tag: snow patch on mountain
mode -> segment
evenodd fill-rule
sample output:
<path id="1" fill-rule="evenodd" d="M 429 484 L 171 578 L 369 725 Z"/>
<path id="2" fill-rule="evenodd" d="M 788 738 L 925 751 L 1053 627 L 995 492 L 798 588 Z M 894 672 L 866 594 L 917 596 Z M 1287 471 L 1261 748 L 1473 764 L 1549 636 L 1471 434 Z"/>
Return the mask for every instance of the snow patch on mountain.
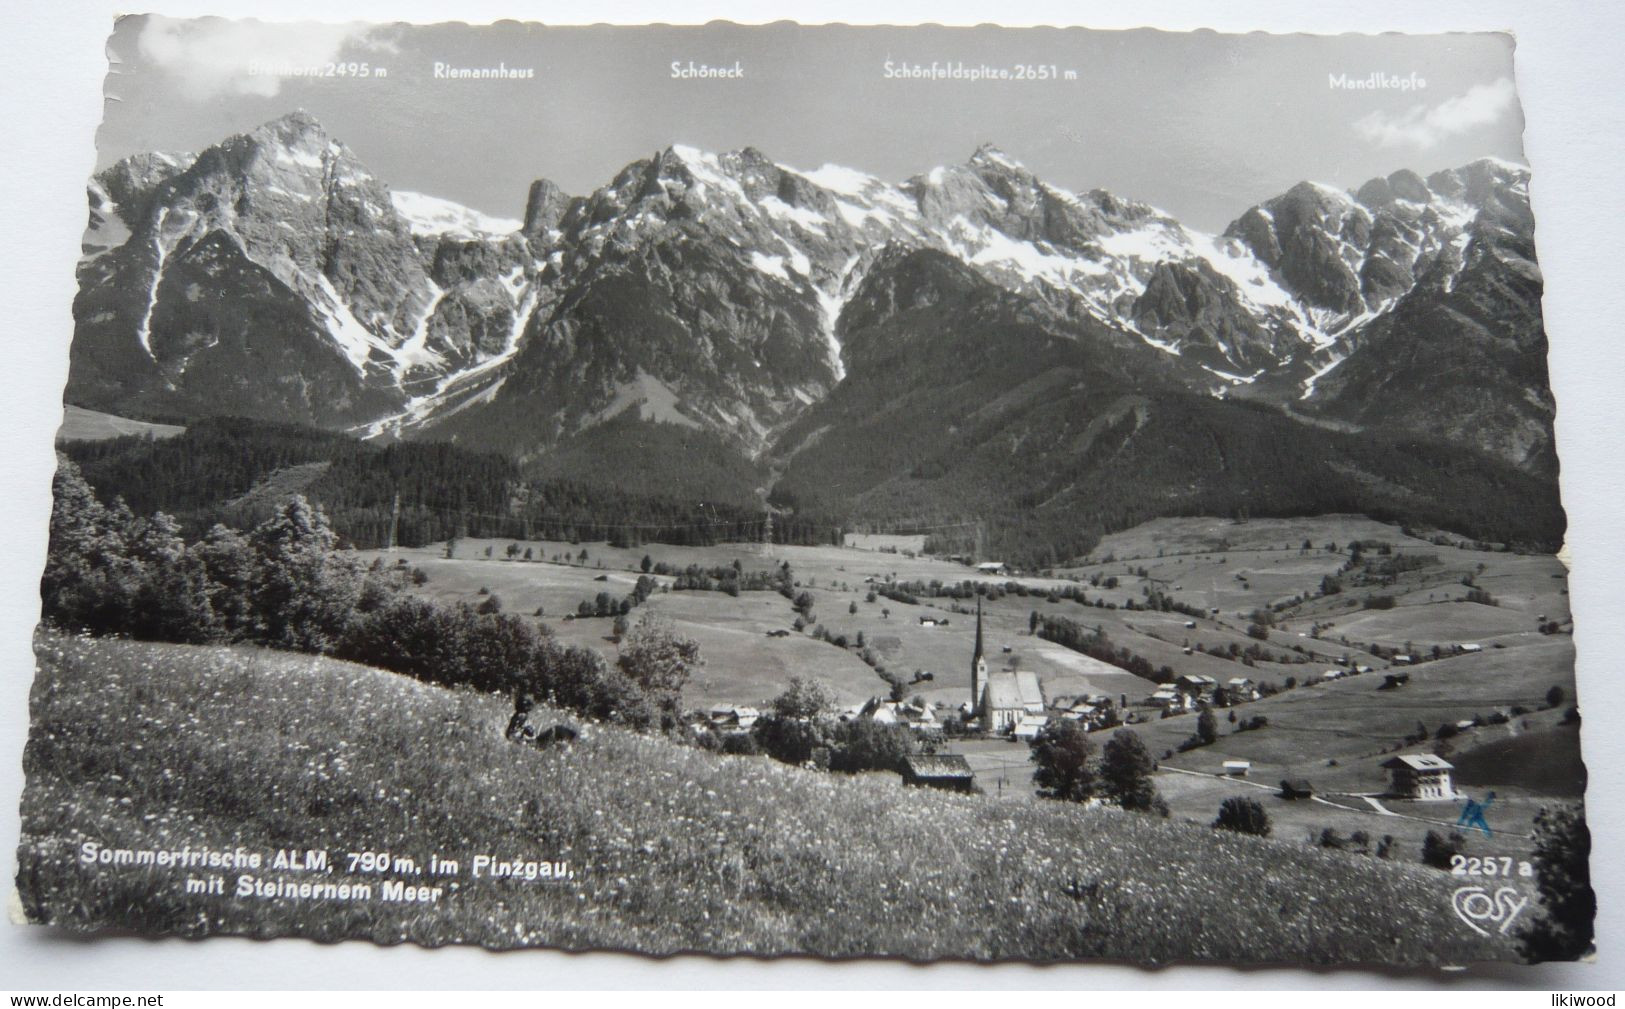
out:
<path id="1" fill-rule="evenodd" d="M 518 231 L 521 226 L 521 221 L 486 214 L 452 201 L 416 192 L 395 190 L 390 195 L 395 211 L 401 217 L 413 234 L 425 237 L 451 236 L 456 238 L 473 239 L 506 236 Z"/>

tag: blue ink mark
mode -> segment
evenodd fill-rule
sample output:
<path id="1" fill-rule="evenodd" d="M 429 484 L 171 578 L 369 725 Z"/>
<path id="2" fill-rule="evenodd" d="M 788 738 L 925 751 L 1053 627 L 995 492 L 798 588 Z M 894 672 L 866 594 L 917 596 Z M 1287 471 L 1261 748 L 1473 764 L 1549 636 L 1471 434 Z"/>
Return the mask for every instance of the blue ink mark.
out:
<path id="1" fill-rule="evenodd" d="M 1468 797 L 1465 806 L 1458 820 L 1457 826 L 1462 826 L 1470 829 L 1477 828 L 1481 830 L 1486 837 L 1492 837 L 1492 832 L 1486 820 L 1485 813 L 1495 798 L 1495 794 L 1492 790 L 1486 797 L 1482 804 Z"/>

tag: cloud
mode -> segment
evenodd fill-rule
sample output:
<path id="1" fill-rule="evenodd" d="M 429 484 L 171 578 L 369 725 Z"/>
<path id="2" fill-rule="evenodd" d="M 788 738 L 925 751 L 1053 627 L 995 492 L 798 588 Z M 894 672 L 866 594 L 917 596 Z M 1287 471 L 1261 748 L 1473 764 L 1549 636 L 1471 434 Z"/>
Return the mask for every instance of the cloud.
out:
<path id="1" fill-rule="evenodd" d="M 1432 107 L 1421 103 L 1399 114 L 1375 111 L 1357 120 L 1353 125 L 1358 136 L 1381 147 L 1411 146 L 1424 149 L 1433 147 L 1448 137 L 1495 122 L 1512 107 L 1516 100 L 1515 85 L 1510 77 L 1502 77 L 1487 84 L 1476 85 L 1462 94 L 1447 99 Z"/>
<path id="2" fill-rule="evenodd" d="M 136 42 L 141 59 L 177 80 L 186 98 L 198 102 L 224 95 L 276 96 L 284 79 L 283 70 L 317 67 L 335 60 L 348 45 L 376 48 L 368 39 L 372 27 L 364 24 L 278 23 L 210 18 L 183 21 L 152 15 L 143 26 Z"/>

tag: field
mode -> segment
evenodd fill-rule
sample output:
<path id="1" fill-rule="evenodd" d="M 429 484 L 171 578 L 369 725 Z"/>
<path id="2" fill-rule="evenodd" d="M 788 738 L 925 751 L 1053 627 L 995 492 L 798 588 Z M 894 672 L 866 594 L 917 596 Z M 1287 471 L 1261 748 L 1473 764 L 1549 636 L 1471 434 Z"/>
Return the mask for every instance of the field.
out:
<path id="1" fill-rule="evenodd" d="M 98 441 L 129 435 L 149 435 L 155 438 L 171 437 L 182 433 L 186 428 L 174 425 L 148 423 L 71 405 L 65 405 L 64 418 L 56 436 L 58 441 Z"/>
<path id="2" fill-rule="evenodd" d="M 1505 713 L 1505 723 L 1468 730 L 1452 739 L 1450 759 L 1463 762 L 1458 788 L 1477 799 L 1494 790 L 1496 839 L 1470 838 L 1470 850 L 1527 852 L 1530 818 L 1544 799 L 1577 799 L 1584 790 L 1576 734 L 1557 725 L 1575 693 L 1565 569 L 1558 559 L 1434 543 L 1360 516 L 1284 520 L 1163 519 L 1107 538 L 1087 562 L 1046 577 L 989 575 L 934 557 L 832 546 L 611 547 L 601 543 L 522 542 L 536 560 L 505 560 L 509 541 L 460 540 L 449 560 L 442 545 L 394 553 L 430 576 L 420 591 L 439 599 L 479 604 L 487 588 L 512 612 L 532 614 L 539 605 L 561 639 L 614 653 L 610 618 L 560 619 L 604 590 L 618 599 L 634 585 L 643 557 L 677 567 L 738 565 L 750 572 L 786 564 L 815 599 L 815 622 L 852 643 L 846 649 L 790 630 L 796 613 L 774 592 L 663 592 L 644 605 L 671 617 L 682 632 L 700 642 L 706 665 L 684 693 L 688 705 L 763 704 L 797 674 L 821 680 L 845 706 L 888 693 L 889 683 L 859 657 L 858 633 L 880 666 L 910 682 L 909 693 L 955 708 L 967 702 L 975 609 L 951 598 L 922 598 L 917 606 L 869 596 L 870 580 L 1020 582 L 1034 594 L 1009 594 L 984 605 L 989 667 L 1037 671 L 1048 700 L 1092 693 L 1127 699 L 1138 731 L 1165 766 L 1158 781 L 1177 818 L 1204 824 L 1237 788 L 1264 801 L 1284 836 L 1300 838 L 1328 829 L 1393 836 L 1407 860 L 1417 858 L 1423 834 L 1455 823 L 1460 803 L 1367 802 L 1386 787 L 1380 764 L 1394 753 L 1432 749 L 1432 733 L 1442 724 Z M 1238 718 L 1267 717 L 1267 729 L 1239 733 L 1221 710 L 1218 743 L 1186 753 L 1172 752 L 1196 730 L 1194 714 L 1162 719 L 1141 704 L 1157 684 L 1028 633 L 1034 610 L 1100 629 L 1117 645 L 1173 671 L 1302 686 L 1233 709 Z M 956 743 L 994 796 L 1033 798 L 1026 746 L 989 740 Z M 1421 558 L 1387 585 L 1319 596 L 1322 579 L 1339 571 L 1354 540 L 1388 544 L 1389 556 Z M 1150 589 L 1163 592 L 1206 615 L 1123 608 Z M 1308 803 L 1278 799 L 1274 788 L 1282 778 L 1308 778 L 1323 798 Z M 1428 657 L 1436 644 L 1448 657 L 1401 668 L 1364 650 L 1373 645 Z M 1246 634 L 1253 610 L 1287 602 L 1264 643 Z M 1048 588 L 1065 585 L 1118 606 L 1110 609 L 1045 599 Z M 1316 682 L 1343 657 L 1373 672 L 1328 683 Z M 1215 778 L 1227 758 L 1253 764 L 1246 786 Z M 1259 644 L 1269 653 L 1251 666 L 1215 653 Z M 1398 690 L 1377 691 L 1385 672 L 1409 672 L 1410 683 Z M 1395 597 L 1392 609 L 1364 609 L 1364 598 L 1378 593 Z M 1496 603 L 1466 602 L 1465 576 Z M 1554 685 L 1568 700 L 1553 710 L 1544 701 Z M 1420 726 L 1430 733 L 1425 743 L 1403 745 Z M 1561 633 L 1541 634 L 1541 623 L 1557 623 Z M 1450 655 L 1459 644 L 1479 650 Z"/>
<path id="3" fill-rule="evenodd" d="M 76 930 L 130 927 L 144 932 L 480 943 L 491 947 L 634 948 L 644 951 L 1043 960 L 1098 957 L 1160 962 L 1213 958 L 1250 962 L 1459 964 L 1515 956 L 1507 937 L 1479 938 L 1451 913 L 1452 876 L 1429 868 L 1311 847 L 1296 839 L 1257 839 L 1105 809 L 907 790 L 886 774 L 848 778 L 786 767 L 762 758 L 726 757 L 590 724 L 574 747 L 543 753 L 502 739 L 508 708 L 502 698 L 434 688 L 360 665 L 245 647 L 193 647 L 40 634 L 18 875 L 21 900 L 32 918 Z M 86 840 L 114 849 L 327 850 L 335 868 L 317 881 L 445 883 L 432 905 L 379 899 L 227 898 L 185 893 L 186 870 L 84 864 L 76 858 Z M 473 877 L 467 868 L 478 855 L 567 863 L 557 880 Z M 374 877 L 351 874 L 346 852 L 385 854 L 387 871 Z M 459 860 L 460 874 L 422 877 L 431 856 Z M 262 880 L 309 881 L 308 872 L 261 871 Z"/>

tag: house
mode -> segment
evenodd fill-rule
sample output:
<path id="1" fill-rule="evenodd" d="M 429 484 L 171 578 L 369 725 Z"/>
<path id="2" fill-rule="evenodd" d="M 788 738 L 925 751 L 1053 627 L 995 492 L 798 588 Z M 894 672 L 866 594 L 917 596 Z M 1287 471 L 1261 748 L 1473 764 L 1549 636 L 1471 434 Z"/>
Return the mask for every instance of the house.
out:
<path id="1" fill-rule="evenodd" d="M 1282 780 L 1281 785 L 1280 797 L 1287 800 L 1305 800 L 1313 798 L 1313 789 L 1310 781 L 1304 777 L 1290 780 Z"/>
<path id="2" fill-rule="evenodd" d="M 1474 653 L 1482 651 L 1482 645 L 1475 643 L 1467 643 L 1459 645 L 1460 651 L 1467 653 Z"/>
<path id="3" fill-rule="evenodd" d="M 1250 762 L 1245 760 L 1227 760 L 1223 762 L 1223 772 L 1226 777 L 1246 777 L 1250 769 Z"/>
<path id="4" fill-rule="evenodd" d="M 1410 681 L 1410 673 L 1390 673 L 1384 675 L 1384 682 L 1376 689 L 1383 690 L 1387 690 L 1396 689 L 1405 685 Z"/>
<path id="5" fill-rule="evenodd" d="M 899 702 L 894 702 L 876 697 L 851 711 L 851 717 L 869 719 L 881 724 L 900 725 L 918 731 L 937 728 L 937 713 L 934 705 L 922 699 Z"/>
<path id="6" fill-rule="evenodd" d="M 1184 622 L 1184 627 L 1187 629 L 1194 629 L 1198 626 L 1194 620 L 1188 620 Z"/>
<path id="7" fill-rule="evenodd" d="M 1255 683 L 1252 679 L 1245 677 L 1233 677 L 1226 682 L 1225 687 L 1232 698 L 1238 700 L 1259 700 L 1259 694 Z"/>
<path id="8" fill-rule="evenodd" d="M 1181 692 L 1189 695 L 1194 699 L 1198 701 L 1212 697 L 1219 688 L 1219 683 L 1215 677 L 1197 674 L 1182 674 L 1175 682 L 1175 688 Z"/>
<path id="9" fill-rule="evenodd" d="M 726 705 L 719 705 L 711 708 L 707 714 L 711 727 L 724 733 L 749 731 L 759 719 L 760 711 L 753 707 Z"/>
<path id="10" fill-rule="evenodd" d="M 919 617 L 919 626 L 928 627 L 935 627 L 939 625 L 939 623 L 937 619 L 930 617 L 923 616 Z"/>
<path id="11" fill-rule="evenodd" d="M 1392 664 L 1397 665 L 1409 665 L 1413 663 L 1413 656 L 1406 654 L 1395 654 L 1391 660 Z"/>
<path id="12" fill-rule="evenodd" d="M 985 574 L 997 574 L 1005 572 L 1006 566 L 1003 562 L 995 561 L 990 561 L 977 564 L 976 570 Z"/>
<path id="13" fill-rule="evenodd" d="M 1013 738 L 1018 741 L 1031 743 L 1044 728 L 1048 720 L 1044 716 L 1027 714 L 1021 716 L 1011 729 Z"/>
<path id="14" fill-rule="evenodd" d="M 1342 678 L 1344 674 L 1343 670 L 1334 669 L 1325 671 L 1320 678 L 1323 681 L 1332 681 Z"/>
<path id="15" fill-rule="evenodd" d="M 976 792 L 974 774 L 964 756 L 956 754 L 915 754 L 904 757 L 904 766 L 901 773 L 903 782 L 907 785 L 963 792 Z"/>
<path id="16" fill-rule="evenodd" d="M 1390 773 L 1390 793 L 1397 797 L 1425 800 L 1450 800 L 1456 797 L 1451 778 L 1452 765 L 1437 755 L 1424 754 L 1404 754 L 1391 758 L 1380 766 Z"/>
<path id="17" fill-rule="evenodd" d="M 1167 706 L 1179 701 L 1180 695 L 1174 687 L 1169 685 L 1162 685 L 1150 695 L 1149 703 L 1155 706 Z"/>

